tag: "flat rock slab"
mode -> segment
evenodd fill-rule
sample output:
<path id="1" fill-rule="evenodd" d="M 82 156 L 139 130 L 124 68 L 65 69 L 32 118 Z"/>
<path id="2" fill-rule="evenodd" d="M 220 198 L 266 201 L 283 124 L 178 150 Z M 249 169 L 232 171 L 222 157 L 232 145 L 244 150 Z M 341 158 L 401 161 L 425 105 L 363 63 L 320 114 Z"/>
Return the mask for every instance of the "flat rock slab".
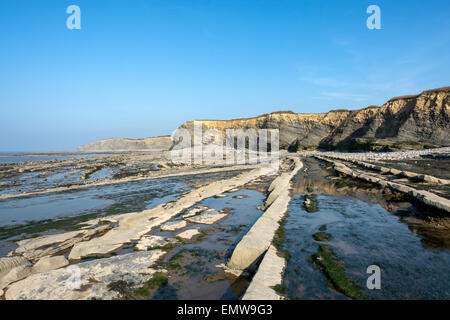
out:
<path id="1" fill-rule="evenodd" d="M 150 249 L 150 248 L 161 247 L 171 244 L 175 243 L 178 241 L 176 239 L 166 238 L 161 236 L 153 235 L 144 235 L 139 241 L 136 245 L 135 248 L 136 250 L 143 251 Z"/>
<path id="2" fill-rule="evenodd" d="M 273 181 L 269 188 L 270 193 L 266 201 L 267 208 L 263 214 L 254 224 L 248 232 L 240 241 L 236 246 L 227 264 L 227 268 L 241 271 L 254 268 L 255 264 L 259 259 L 268 249 L 271 244 L 276 232 L 279 227 L 279 222 L 283 217 L 288 208 L 289 203 L 291 198 L 289 190 L 291 185 L 291 180 L 304 165 L 298 158 L 290 158 L 293 162 L 294 167 L 291 171 L 283 173 Z"/>
<path id="3" fill-rule="evenodd" d="M 270 165 L 263 165 L 251 171 L 242 173 L 232 178 L 215 181 L 205 186 L 191 190 L 174 202 L 159 205 L 153 208 L 145 210 L 141 212 L 130 213 L 124 218 L 120 220 L 118 226 L 114 228 L 105 234 L 87 241 L 80 242 L 74 245 L 69 255 L 69 261 L 77 261 L 85 257 L 90 257 L 98 255 L 104 255 L 114 251 L 133 241 L 138 240 L 154 228 L 170 220 L 191 207 L 205 199 L 210 198 L 216 195 L 245 184 L 263 175 L 272 174 L 276 168 Z"/>
<path id="4" fill-rule="evenodd" d="M 88 231 L 82 230 L 77 231 L 69 232 L 59 234 L 44 236 L 36 238 L 29 239 L 18 241 L 17 244 L 19 247 L 14 252 L 18 254 L 23 254 L 24 252 L 38 249 L 44 247 L 59 243 L 61 243 L 65 241 L 76 237 L 87 232 Z"/>
<path id="5" fill-rule="evenodd" d="M 57 269 L 67 266 L 69 263 L 67 259 L 63 256 L 55 256 L 53 257 L 48 256 L 41 258 L 33 267 L 32 272 L 35 273 L 39 273 Z"/>
<path id="6" fill-rule="evenodd" d="M 371 182 L 379 185 L 383 187 L 387 186 L 393 189 L 401 192 L 406 193 L 412 197 L 428 205 L 442 210 L 450 214 L 450 200 L 439 196 L 435 194 L 428 191 L 416 189 L 403 184 L 390 181 L 363 173 L 358 170 L 351 169 L 342 163 L 338 161 L 331 160 L 321 157 L 317 158 L 333 163 L 336 171 L 340 172 L 349 176 Z"/>
<path id="7" fill-rule="evenodd" d="M 184 231 L 177 235 L 177 237 L 181 237 L 180 238 L 189 240 L 193 238 L 195 236 L 199 234 L 201 234 L 200 233 L 199 229 L 190 229 L 185 231 Z"/>
<path id="8" fill-rule="evenodd" d="M 209 209 L 209 207 L 203 206 L 199 206 L 192 209 L 186 214 L 182 216 L 183 218 L 184 219 L 197 215 L 202 212 L 208 209 Z"/>
<path id="9" fill-rule="evenodd" d="M 199 224 L 213 224 L 227 216 L 229 214 L 213 209 L 207 209 L 201 213 L 197 215 L 196 215 L 186 218 L 186 220 L 192 223 Z"/>
<path id="10" fill-rule="evenodd" d="M 94 260 L 73 265 L 63 269 L 59 269 L 32 275 L 20 281 L 11 284 L 6 291 L 5 298 L 9 300 L 69 300 L 92 299 L 112 299 L 119 298 L 119 293 L 110 289 L 107 285 L 120 281 L 124 281 L 139 288 L 143 282 L 148 281 L 156 270 L 151 268 L 164 253 L 162 250 L 153 250 L 151 251 L 138 252 L 107 258 Z"/>
<path id="11" fill-rule="evenodd" d="M 29 260 L 23 257 L 3 257 L 5 258 L 0 258 L 0 279 L 8 273 L 13 269 L 19 266 L 24 265 L 28 265 L 30 264 Z"/>
<path id="12" fill-rule="evenodd" d="M 273 287 L 282 283 L 282 274 L 285 267 L 285 262 L 284 258 L 278 256 L 276 248 L 271 245 L 265 255 L 254 277 L 242 299 L 245 300 L 280 300 L 283 298 L 274 291 Z"/>
<path id="13" fill-rule="evenodd" d="M 24 264 L 22 264 L 12 268 L 4 275 L 0 278 L 0 289 L 2 289 L 9 285 L 9 284 L 22 279 L 28 276 L 32 273 L 32 264 L 28 261 Z"/>
<path id="14" fill-rule="evenodd" d="M 110 217 L 106 217 L 98 218 L 84 222 L 83 223 L 84 227 L 80 228 L 83 229 L 88 229 L 96 226 L 102 223 L 117 223 L 121 217 L 122 219 L 122 217 L 127 214 L 119 214 Z"/>
<path id="15" fill-rule="evenodd" d="M 23 252 L 22 255 L 27 258 L 31 260 L 38 260 L 46 256 L 50 256 L 59 255 L 66 251 L 72 247 L 77 243 L 86 240 L 90 239 L 105 232 L 111 228 L 110 225 L 102 225 L 95 228 L 84 230 L 80 233 L 76 234 L 76 236 L 72 238 L 68 238 L 63 242 L 59 243 L 55 243 L 51 246 L 43 247 L 40 249 L 31 249 Z M 68 233 L 62 235 L 68 236 Z"/>
<path id="16" fill-rule="evenodd" d="M 187 225 L 186 221 L 182 220 L 177 220 L 175 221 L 170 221 L 161 225 L 160 229 L 162 230 L 160 231 L 173 231 L 186 227 Z"/>
<path id="17" fill-rule="evenodd" d="M 224 198 L 228 196 L 224 194 L 217 194 L 219 195 L 215 195 L 214 198 Z"/>

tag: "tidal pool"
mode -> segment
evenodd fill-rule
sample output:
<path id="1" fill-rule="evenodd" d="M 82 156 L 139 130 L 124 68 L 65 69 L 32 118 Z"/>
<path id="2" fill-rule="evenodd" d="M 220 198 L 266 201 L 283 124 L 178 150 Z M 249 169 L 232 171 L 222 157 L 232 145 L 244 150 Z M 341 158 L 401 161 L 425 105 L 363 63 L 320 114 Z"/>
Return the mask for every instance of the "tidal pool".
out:
<path id="1" fill-rule="evenodd" d="M 83 158 L 87 158 L 98 157 L 102 154 L 81 154 L 63 155 L 41 154 L 32 155 L 28 153 L 0 153 L 0 163 L 12 163 L 25 162 L 38 161 L 59 160 L 76 159 Z"/>
<path id="2" fill-rule="evenodd" d="M 185 176 L 135 181 L 99 186 L 95 186 L 63 192 L 52 193 L 33 196 L 0 200 L 0 229 L 10 226 L 25 224 L 32 224 L 44 220 L 59 219 L 84 215 L 89 216 L 119 214 L 141 211 L 175 199 L 182 193 L 191 190 L 193 185 L 207 181 L 230 177 L 240 172 L 209 173 L 201 176 Z"/>
<path id="3" fill-rule="evenodd" d="M 233 300 L 240 298 L 248 286 L 250 279 L 242 277 L 238 278 L 225 274 L 221 265 L 226 263 L 228 256 L 233 248 L 260 216 L 263 212 L 256 208 L 264 202 L 264 194 L 254 190 L 242 189 L 232 193 L 225 193 L 226 197 L 206 199 L 197 205 L 220 210 L 230 210 L 228 215 L 223 219 L 212 225 L 188 223 L 187 227 L 171 232 L 161 232 L 158 228 L 150 233 L 172 238 L 179 233 L 188 229 L 199 228 L 201 234 L 191 240 L 183 241 L 167 253 L 161 267 L 168 269 L 168 283 L 149 296 L 150 299 L 204 299 L 208 300 L 227 299 Z M 234 197 L 239 195 L 245 197 Z"/>
<path id="4" fill-rule="evenodd" d="M 331 249 L 347 277 L 352 280 L 361 295 L 369 299 L 450 299 L 450 280 L 448 276 L 450 263 L 450 252 L 447 246 L 430 246 L 424 236 L 414 233 L 414 227 L 402 221 L 401 215 L 408 211 L 416 210 L 410 203 L 403 203 L 390 204 L 382 198 L 381 193 L 368 187 L 345 186 L 339 179 L 331 180 L 330 172 L 325 171 L 317 161 L 306 160 L 308 170 L 298 174 L 295 191 L 289 207 L 289 214 L 285 223 L 286 237 L 282 247 L 288 251 L 291 257 L 287 264 L 283 282 L 283 286 L 287 288 L 287 295 L 292 299 L 349 299 L 334 284 L 326 273 L 321 271 L 315 257 L 321 244 Z M 366 285 L 368 277 L 367 268 L 372 265 L 377 265 L 381 270 L 381 289 L 369 290 Z M 305 195 L 315 198 L 316 210 L 305 210 Z"/>
<path id="5" fill-rule="evenodd" d="M 72 216 L 92 213 L 103 214 L 125 213 L 142 210 L 151 205 L 159 202 L 158 199 L 166 200 L 168 196 L 175 195 L 188 189 L 184 182 L 176 179 L 160 179 L 153 180 L 116 184 L 79 189 L 68 192 L 53 193 L 29 197 L 8 199 L 0 201 L 0 226 L 29 223 L 49 219 L 58 219 Z"/>

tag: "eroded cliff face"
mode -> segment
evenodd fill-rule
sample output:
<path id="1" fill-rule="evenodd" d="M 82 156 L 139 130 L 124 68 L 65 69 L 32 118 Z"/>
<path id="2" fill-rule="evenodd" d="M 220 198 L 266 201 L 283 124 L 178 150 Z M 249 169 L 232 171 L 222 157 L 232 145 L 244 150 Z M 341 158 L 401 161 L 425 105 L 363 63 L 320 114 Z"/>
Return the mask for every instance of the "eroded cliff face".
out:
<path id="1" fill-rule="evenodd" d="M 392 98 L 375 112 L 371 116 L 358 118 L 357 116 L 349 118 L 348 128 L 341 126 L 326 138 L 323 142 L 328 144 L 335 145 L 353 141 L 359 141 L 366 142 L 371 141 L 380 145 L 400 146 L 401 145 L 427 145 L 440 146 L 450 144 L 450 87 L 436 89 L 425 91 L 418 95 Z"/>
<path id="2" fill-rule="evenodd" d="M 302 145 L 308 147 L 317 146 L 323 138 L 345 120 L 351 111 L 342 110 L 344 111 L 331 111 L 327 113 L 313 114 L 296 114 L 290 111 L 284 111 L 271 113 L 252 118 L 247 118 L 228 120 L 200 120 L 203 130 L 212 129 L 216 129 L 224 132 L 228 129 L 278 129 L 280 137 L 280 148 L 287 148 L 298 140 L 302 142 Z M 188 121 L 179 128 L 185 128 L 192 132 L 194 122 Z"/>
<path id="3" fill-rule="evenodd" d="M 294 113 L 290 111 L 281 111 L 250 118 L 245 118 L 229 120 L 196 120 L 202 124 L 203 130 L 214 129 L 221 131 L 224 136 L 227 129 L 279 129 L 280 148 L 294 151 L 319 147 L 328 149 L 381 150 L 395 150 L 405 148 L 419 148 L 445 146 L 450 145 L 450 86 L 437 89 L 428 90 L 416 95 L 397 97 L 391 99 L 381 107 L 373 106 L 358 110 L 334 110 L 326 113 L 310 114 Z M 79 147 L 79 151 L 106 151 L 169 150 L 172 146 L 172 140 L 170 136 L 142 139 L 129 139 L 117 138 L 101 140 Z M 188 121 L 179 127 L 190 130 L 192 137 L 194 121 Z"/>
<path id="4" fill-rule="evenodd" d="M 156 137 L 141 139 L 136 139 L 114 138 L 96 141 L 92 143 L 78 147 L 78 151 L 90 151 L 94 152 L 101 151 L 162 151 L 169 150 L 172 145 L 172 140 L 170 136 L 162 136 L 160 137 Z"/>
<path id="5" fill-rule="evenodd" d="M 450 86 L 426 91 L 417 95 L 392 98 L 381 107 L 372 106 L 359 110 L 335 110 L 327 113 L 311 114 L 297 114 L 290 111 L 271 113 L 252 118 L 248 118 L 228 120 L 200 120 L 203 130 L 216 129 L 224 133 L 228 129 L 278 129 L 280 136 L 280 148 L 295 150 L 318 147 L 355 149 L 362 148 L 375 150 L 386 149 L 417 148 L 450 145 Z M 187 129 L 192 132 L 194 123 L 189 121 L 179 127 Z"/>

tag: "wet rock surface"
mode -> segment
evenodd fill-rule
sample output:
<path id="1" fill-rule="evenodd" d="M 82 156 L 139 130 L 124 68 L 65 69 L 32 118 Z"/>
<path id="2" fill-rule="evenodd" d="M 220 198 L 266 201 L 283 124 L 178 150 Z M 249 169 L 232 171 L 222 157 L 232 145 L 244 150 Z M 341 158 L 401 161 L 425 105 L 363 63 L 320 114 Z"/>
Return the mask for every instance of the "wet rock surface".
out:
<path id="1" fill-rule="evenodd" d="M 309 169 L 299 174 L 294 183 L 294 192 L 285 226 L 286 237 L 281 249 L 288 251 L 290 258 L 287 263 L 281 288 L 287 298 L 294 299 L 440 299 L 447 299 L 450 284 L 444 275 L 446 266 L 450 260 L 446 241 L 449 229 L 419 218 L 414 218 L 423 208 L 417 207 L 402 197 L 396 197 L 369 183 L 345 177 L 336 177 L 332 169 L 327 163 L 306 158 L 305 166 Z M 366 271 L 369 265 L 376 265 L 381 268 L 382 280 L 381 290 L 369 290 L 366 286 L 367 275 Z M 315 195 L 318 205 L 318 209 L 313 215 L 303 207 L 304 195 Z"/>
<path id="2" fill-rule="evenodd" d="M 190 240 L 195 236 L 199 235 L 200 233 L 201 232 L 197 229 L 190 229 L 185 231 L 184 231 L 176 235 L 178 237 L 183 239 Z"/>
<path id="3" fill-rule="evenodd" d="M 398 269 L 382 258 L 391 251 L 397 253 L 396 261 L 409 272 L 423 268 L 424 279 L 447 264 L 448 256 L 443 253 L 450 242 L 448 237 L 450 224 L 446 216 L 431 214 L 430 206 L 445 211 L 445 194 L 447 186 L 445 178 L 425 172 L 389 167 L 389 162 L 412 157 L 419 158 L 437 151 L 430 150 L 379 154 L 354 154 L 317 152 L 301 153 L 282 159 L 279 172 L 261 168 L 242 167 L 210 172 L 208 168 L 179 168 L 162 162 L 159 170 L 139 178 L 133 172 L 143 164 L 131 165 L 132 176 L 118 178 L 128 181 L 113 184 L 116 190 L 143 189 L 140 180 L 163 173 L 194 177 L 182 180 L 188 187 L 179 188 L 172 178 L 162 178 L 141 192 L 147 194 L 157 186 L 168 185 L 151 198 L 138 198 L 139 193 L 122 193 L 127 200 L 106 215 L 88 215 L 81 221 L 77 217 L 45 222 L 47 228 L 41 229 L 41 223 L 28 223 L 25 227 L 0 227 L 8 242 L 14 243 L 7 258 L 0 258 L 0 289 L 6 299 L 191 299 L 195 298 L 250 299 L 312 298 L 346 299 L 353 296 L 338 288 L 342 283 L 327 285 L 326 272 L 311 263 L 319 245 L 327 245 L 348 277 L 357 280 L 363 278 L 358 268 L 364 263 L 376 263 L 367 256 L 354 260 L 353 254 L 372 247 L 378 260 L 400 278 Z M 448 286 L 445 281 L 439 284 L 436 295 L 429 294 L 423 281 L 418 284 L 425 290 L 423 295 L 415 291 L 406 297 L 440 297 Z M 377 248 L 363 233 L 370 235 L 390 234 L 398 243 L 384 242 Z M 103 170 L 100 166 L 85 167 L 83 180 L 87 181 Z M 80 287 L 74 291 L 70 284 L 78 267 L 81 272 Z M 416 204 L 412 205 L 408 196 L 412 196 L 429 205 L 425 209 Z M 432 267 L 425 266 L 410 252 L 419 252 Z M 389 294 L 375 297 L 395 297 L 396 285 L 391 285 Z M 374 227 L 376 234 L 364 230 L 364 222 Z M 319 161 L 298 156 L 313 155 L 328 161 Z M 49 171 L 55 163 L 49 162 L 44 165 Z M 92 192 L 98 192 L 99 185 L 94 182 Z M 298 174 L 300 160 L 305 165 Z M 23 232 L 32 227 L 38 232 Z M 402 246 L 409 248 L 407 253 L 401 251 Z M 315 173 L 326 169 L 327 175 Z M 169 190 L 178 190 L 167 196 Z M 411 280 L 403 275 L 405 283 Z M 450 150 L 440 149 L 443 154 Z M 347 231 L 339 232 L 341 226 Z"/>
<path id="4" fill-rule="evenodd" d="M 23 299 L 31 299 L 35 300 L 46 299 L 62 299 L 69 300 L 92 299 L 111 299 L 120 298 L 120 294 L 108 287 L 108 284 L 114 283 L 118 281 L 124 281 L 131 284 L 139 284 L 151 278 L 152 274 L 156 271 L 152 267 L 164 252 L 160 250 L 131 253 L 115 257 L 101 259 L 80 263 L 73 267 L 49 271 L 32 275 L 23 280 L 16 282 L 9 286 L 5 294 L 6 299 L 16 300 Z"/>
<path id="5" fill-rule="evenodd" d="M 285 267 L 285 259 L 277 255 L 277 248 L 270 246 L 265 255 L 258 269 L 258 271 L 255 275 L 246 292 L 242 299 L 245 300 L 281 300 L 283 297 L 274 290 L 274 287 L 281 284 L 282 280 L 282 273 Z"/>
<path id="6" fill-rule="evenodd" d="M 227 216 L 227 212 L 222 212 L 217 210 L 208 208 L 193 215 L 183 218 L 187 221 L 196 224 L 213 224 Z"/>
<path id="7" fill-rule="evenodd" d="M 236 246 L 230 259 L 227 264 L 228 268 L 243 271 L 252 267 L 265 252 L 267 251 L 278 228 L 278 223 L 284 215 L 287 209 L 290 198 L 289 190 L 292 177 L 296 175 L 303 165 L 301 161 L 297 158 L 292 158 L 289 171 L 284 172 L 273 181 L 268 190 L 269 195 L 265 203 L 267 209 L 250 230 Z"/>
<path id="8" fill-rule="evenodd" d="M 165 238 L 161 236 L 153 235 L 144 235 L 138 242 L 134 248 L 137 250 L 141 251 L 145 251 L 151 249 L 164 247 L 170 245 L 177 243 L 176 239 Z"/>

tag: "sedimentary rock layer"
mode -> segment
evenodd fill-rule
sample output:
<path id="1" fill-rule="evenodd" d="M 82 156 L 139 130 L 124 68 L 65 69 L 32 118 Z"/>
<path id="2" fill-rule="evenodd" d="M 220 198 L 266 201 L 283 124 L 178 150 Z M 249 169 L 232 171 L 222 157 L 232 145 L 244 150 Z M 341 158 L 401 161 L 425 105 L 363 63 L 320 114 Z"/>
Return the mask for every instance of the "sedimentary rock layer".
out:
<path id="1" fill-rule="evenodd" d="M 217 181 L 207 185 L 191 191 L 174 202 L 163 204 L 151 209 L 140 212 L 127 214 L 119 223 L 118 227 L 111 230 L 103 236 L 75 244 L 69 255 L 69 260 L 78 260 L 85 257 L 108 254 L 120 248 L 125 244 L 139 239 L 153 228 L 166 222 L 188 208 L 205 199 L 245 184 L 255 179 L 260 176 L 273 172 L 273 168 L 267 164 L 259 168 L 239 175 L 229 179 Z"/>
<path id="2" fill-rule="evenodd" d="M 267 251 L 258 269 L 258 270 L 241 300 L 281 300 L 282 297 L 276 293 L 273 287 L 282 283 L 282 275 L 286 263 L 284 258 L 277 255 L 277 249 L 271 245 Z"/>
<path id="3" fill-rule="evenodd" d="M 256 168 L 260 165 L 245 164 L 247 165 L 239 165 L 213 168 L 209 167 L 187 170 L 185 168 L 179 169 L 169 169 L 155 172 L 151 175 L 142 177 L 127 177 L 120 179 L 106 179 L 90 183 L 60 187 L 50 188 L 42 190 L 20 193 L 8 193 L 0 195 L 0 200 L 23 197 L 33 196 L 42 194 L 87 188 L 97 186 L 102 186 L 122 183 L 156 179 L 174 177 L 221 172 L 245 170 Z"/>
<path id="4" fill-rule="evenodd" d="M 231 257 L 227 265 L 228 268 L 242 271 L 251 268 L 268 249 L 279 226 L 278 222 L 281 220 L 287 210 L 290 199 L 289 189 L 290 187 L 290 181 L 295 174 L 302 168 L 303 164 L 298 158 L 290 158 L 293 162 L 293 167 L 290 171 L 282 173 L 278 178 L 274 180 L 272 184 L 269 188 L 271 191 L 267 200 L 269 204 L 263 215 L 259 218 L 246 235 L 242 239 L 235 248 Z"/>
<path id="5" fill-rule="evenodd" d="M 419 190 L 400 183 L 388 181 L 380 177 L 375 176 L 349 168 L 344 164 L 342 162 L 325 158 L 326 157 L 316 156 L 316 158 L 332 163 L 336 171 L 354 178 L 359 179 L 376 184 L 382 187 L 389 187 L 397 191 L 407 194 L 413 198 L 422 202 L 427 205 L 444 211 L 450 214 L 450 200 L 439 196 L 431 192 L 423 190 Z"/>
<path id="6" fill-rule="evenodd" d="M 400 148 L 404 145 L 420 148 L 426 145 L 443 146 L 450 144 L 450 94 L 450 86 L 426 91 L 417 95 L 392 98 L 381 107 L 373 106 L 358 110 L 334 110 L 327 113 L 309 114 L 294 113 L 290 111 L 271 113 L 252 118 L 245 118 L 229 120 L 197 120 L 203 125 L 203 130 L 216 129 L 224 133 L 228 129 L 279 129 L 281 148 L 297 149 L 321 146 L 326 147 L 339 146 L 348 147 L 356 143 L 368 143 L 377 144 L 381 147 Z M 189 121 L 179 127 L 193 131 L 194 122 Z"/>
<path id="7" fill-rule="evenodd" d="M 172 144 L 172 140 L 170 136 L 163 136 L 159 137 L 154 137 L 142 139 L 111 138 L 109 139 L 100 140 L 78 147 L 78 151 L 89 151 L 94 152 L 103 151 L 101 152 L 110 151 L 140 151 L 144 150 L 159 151 L 169 150 Z"/>
<path id="8" fill-rule="evenodd" d="M 126 254 L 114 257 L 96 260 L 80 263 L 75 266 L 34 274 L 20 281 L 14 283 L 7 288 L 5 296 L 7 300 L 33 299 L 36 300 L 70 300 L 93 299 L 115 299 L 120 297 L 119 293 L 113 290 L 107 285 L 120 281 L 138 285 L 150 279 L 155 271 L 152 267 L 155 263 L 164 253 L 162 250 L 153 250 Z"/>

